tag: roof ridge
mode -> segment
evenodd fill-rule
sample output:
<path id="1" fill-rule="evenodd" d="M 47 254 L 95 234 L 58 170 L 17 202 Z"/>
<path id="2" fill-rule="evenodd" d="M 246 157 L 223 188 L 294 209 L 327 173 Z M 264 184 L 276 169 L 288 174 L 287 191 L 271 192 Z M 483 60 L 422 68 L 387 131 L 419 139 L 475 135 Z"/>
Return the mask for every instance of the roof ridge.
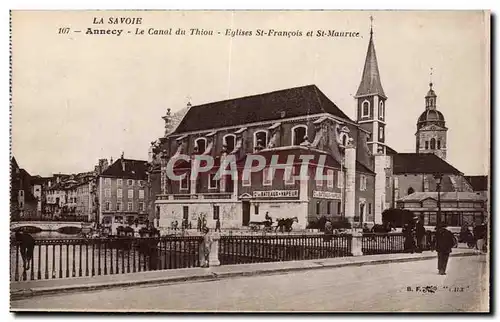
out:
<path id="1" fill-rule="evenodd" d="M 192 108 L 201 107 L 207 107 L 207 105 L 218 104 L 232 101 L 247 98 L 256 97 L 264 95 L 272 94 L 282 92 L 299 89 L 302 88 L 313 87 L 317 89 L 317 86 L 314 84 L 308 84 L 310 85 L 305 85 L 288 88 L 285 88 L 271 91 L 267 92 L 261 92 L 261 93 L 235 97 L 222 100 L 214 101 L 209 102 L 201 104 L 191 106 L 188 111 L 194 109 Z"/>

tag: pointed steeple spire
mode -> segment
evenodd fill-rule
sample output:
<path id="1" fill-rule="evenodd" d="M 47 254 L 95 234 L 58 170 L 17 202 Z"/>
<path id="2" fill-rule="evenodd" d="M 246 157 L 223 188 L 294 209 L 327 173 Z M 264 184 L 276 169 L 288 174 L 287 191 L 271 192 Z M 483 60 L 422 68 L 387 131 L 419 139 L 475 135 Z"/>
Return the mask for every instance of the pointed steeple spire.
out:
<path id="1" fill-rule="evenodd" d="M 355 97 L 359 97 L 369 95 L 379 95 L 386 98 L 384 91 L 381 84 L 380 77 L 374 44 L 373 39 L 373 17 L 370 17 L 371 22 L 370 31 L 370 38 L 362 77 L 360 85 L 356 93 Z"/>

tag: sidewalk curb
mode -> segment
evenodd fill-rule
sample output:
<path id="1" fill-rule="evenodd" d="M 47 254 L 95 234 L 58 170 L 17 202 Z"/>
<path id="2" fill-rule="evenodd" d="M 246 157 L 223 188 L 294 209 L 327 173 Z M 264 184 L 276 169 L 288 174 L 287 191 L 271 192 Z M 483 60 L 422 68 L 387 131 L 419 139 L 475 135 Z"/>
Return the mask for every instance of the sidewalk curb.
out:
<path id="1" fill-rule="evenodd" d="M 318 269 L 323 269 L 340 268 L 352 266 L 364 266 L 417 261 L 427 260 L 436 258 L 435 254 L 420 257 L 416 257 L 389 259 L 370 260 L 359 262 L 333 263 L 331 264 L 319 262 L 315 262 L 316 266 L 289 267 L 285 268 L 263 269 L 245 272 L 229 272 L 217 273 L 208 271 L 203 274 L 191 276 L 173 277 L 164 277 L 145 280 L 125 281 L 110 282 L 106 283 L 90 285 L 79 284 L 66 286 L 42 287 L 13 291 L 10 292 L 10 301 L 19 300 L 31 297 L 46 295 L 87 291 L 94 291 L 122 287 L 128 287 L 150 285 L 156 285 L 180 283 L 194 281 L 213 281 L 227 278 L 251 276 L 262 275 L 270 275 L 284 273 Z M 455 257 L 478 256 L 475 253 L 451 253 L 449 257 Z"/>

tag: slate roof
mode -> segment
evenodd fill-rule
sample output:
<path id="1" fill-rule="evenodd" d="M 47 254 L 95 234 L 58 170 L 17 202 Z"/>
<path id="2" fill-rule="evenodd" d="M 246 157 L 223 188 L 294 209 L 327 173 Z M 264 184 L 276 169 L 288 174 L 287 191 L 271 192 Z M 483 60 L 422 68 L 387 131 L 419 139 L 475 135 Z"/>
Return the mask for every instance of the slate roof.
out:
<path id="1" fill-rule="evenodd" d="M 121 159 L 121 158 L 117 160 L 103 172 L 102 172 L 100 176 L 105 177 L 110 177 L 130 179 L 145 180 L 147 179 L 147 166 L 148 162 L 143 160 Z M 123 169 L 122 162 L 124 162 L 125 166 Z"/>
<path id="2" fill-rule="evenodd" d="M 393 174 L 406 174 L 410 173 L 415 174 L 435 174 L 439 173 L 444 174 L 453 174 L 457 175 L 462 174 L 461 172 L 441 158 L 433 154 L 411 153 L 398 153 L 393 156 Z"/>
<path id="3" fill-rule="evenodd" d="M 397 154 L 397 151 L 388 146 L 386 146 L 386 154 L 388 155 L 392 155 Z"/>
<path id="4" fill-rule="evenodd" d="M 284 117 L 286 118 L 302 116 L 323 113 L 328 113 L 333 115 L 354 122 L 345 114 L 324 94 L 314 84 L 305 86 L 281 90 L 250 96 L 210 103 L 191 107 L 176 129 L 173 133 L 177 134 L 186 132 L 241 125 L 243 124 L 264 121 L 278 120 Z"/>
<path id="5" fill-rule="evenodd" d="M 486 198 L 473 192 L 441 192 L 440 197 L 441 201 L 454 201 L 458 200 L 465 201 L 484 201 Z M 438 198 L 438 192 L 415 192 L 411 194 L 399 199 L 398 201 L 403 201 L 407 202 L 416 201 L 421 201 L 430 198 L 437 200 Z"/>
<path id="6" fill-rule="evenodd" d="M 368 95 L 377 94 L 385 98 L 386 98 L 380 79 L 380 76 L 373 38 L 373 34 L 371 31 L 370 38 L 361 81 L 355 97 L 358 97 Z"/>
<path id="7" fill-rule="evenodd" d="M 469 182 L 473 189 L 473 191 L 487 191 L 488 189 L 488 176 L 465 176 L 465 179 Z"/>

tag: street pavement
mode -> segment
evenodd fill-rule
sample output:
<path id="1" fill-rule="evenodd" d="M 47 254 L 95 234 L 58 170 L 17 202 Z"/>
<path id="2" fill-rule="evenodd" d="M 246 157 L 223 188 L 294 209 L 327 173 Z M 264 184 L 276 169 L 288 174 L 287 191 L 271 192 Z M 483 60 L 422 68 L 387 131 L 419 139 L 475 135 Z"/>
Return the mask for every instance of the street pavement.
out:
<path id="1" fill-rule="evenodd" d="M 116 311 L 312 311 L 406 311 L 429 312 L 489 311 L 489 295 L 488 266 L 486 256 L 482 256 L 451 257 L 446 276 L 437 275 L 437 259 L 363 266 L 348 267 L 290 272 L 271 275 L 262 275 L 151 286 L 138 286 L 77 293 L 40 296 L 11 301 L 11 310 Z"/>

